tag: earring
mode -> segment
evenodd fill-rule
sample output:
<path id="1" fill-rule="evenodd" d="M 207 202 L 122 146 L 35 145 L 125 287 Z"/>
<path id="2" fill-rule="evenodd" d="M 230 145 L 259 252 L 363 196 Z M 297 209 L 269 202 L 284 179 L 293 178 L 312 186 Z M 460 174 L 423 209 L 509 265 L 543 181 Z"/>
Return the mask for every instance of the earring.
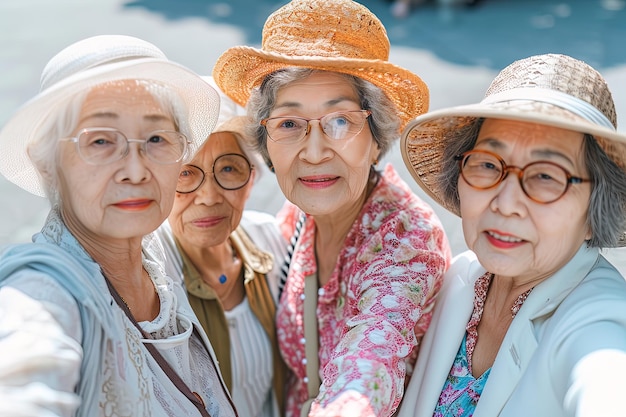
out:
<path id="1" fill-rule="evenodd" d="M 379 160 L 377 159 L 375 159 L 372 164 L 372 166 L 377 166 L 379 162 Z"/>
<path id="2" fill-rule="evenodd" d="M 268 169 L 273 173 L 275 173 L 275 170 L 273 164 L 269 161 L 268 160 L 267 165 Z"/>

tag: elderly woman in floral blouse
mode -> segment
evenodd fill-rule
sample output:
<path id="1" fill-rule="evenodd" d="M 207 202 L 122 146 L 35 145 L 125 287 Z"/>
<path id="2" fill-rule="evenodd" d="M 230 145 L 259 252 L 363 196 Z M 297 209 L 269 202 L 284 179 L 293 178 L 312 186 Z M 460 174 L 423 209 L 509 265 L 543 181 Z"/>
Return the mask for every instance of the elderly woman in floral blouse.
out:
<path id="1" fill-rule="evenodd" d="M 274 172 L 288 201 L 279 214 L 286 238 L 299 232 L 277 314 L 278 337 L 282 354 L 295 376 L 288 387 L 287 417 L 307 414 L 313 416 L 391 416 L 401 402 L 405 381 L 415 359 L 418 342 L 430 322 L 432 305 L 450 258 L 449 246 L 441 224 L 430 207 L 413 194 L 390 165 L 379 171 L 376 164 L 399 136 L 400 127 L 428 109 L 428 89 L 418 76 L 388 62 L 389 43 L 383 25 L 368 9 L 353 1 L 295 0 L 273 13 L 265 24 L 262 49 L 235 47 L 222 54 L 212 73 L 219 87 L 238 103 L 248 105 L 248 113 L 255 122 L 257 145 Z M 314 336 L 305 337 L 312 327 Z M 320 30 L 330 36 L 319 37 Z"/>

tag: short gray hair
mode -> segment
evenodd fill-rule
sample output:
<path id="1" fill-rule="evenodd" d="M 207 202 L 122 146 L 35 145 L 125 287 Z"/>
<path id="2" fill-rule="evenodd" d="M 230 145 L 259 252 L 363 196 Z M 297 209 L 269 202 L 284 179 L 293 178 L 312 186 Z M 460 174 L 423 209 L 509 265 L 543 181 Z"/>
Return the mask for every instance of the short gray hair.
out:
<path id="1" fill-rule="evenodd" d="M 389 150 L 394 142 L 399 138 L 399 130 L 401 122 L 396 108 L 382 90 L 373 84 L 358 77 L 337 72 L 354 88 L 358 95 L 362 109 L 370 110 L 373 114 L 367 119 L 374 139 L 380 150 L 379 158 L 383 157 Z M 261 120 L 268 117 L 275 106 L 277 94 L 280 89 L 296 81 L 306 78 L 315 72 L 322 72 L 324 71 L 306 68 L 290 67 L 275 72 L 267 76 L 259 87 L 252 90 L 247 106 L 248 115 L 251 119 L 250 136 L 254 138 L 259 152 L 268 164 L 272 164 L 267 149 L 267 134 L 265 128 L 260 125 Z"/>
<path id="2" fill-rule="evenodd" d="M 591 179 L 591 194 L 587 214 L 587 224 L 591 231 L 591 237 L 588 243 L 588 247 L 606 248 L 618 246 L 618 241 L 626 229 L 626 173 L 614 163 L 602 149 L 592 135 L 585 134 L 583 144 L 584 163 Z M 478 119 L 474 122 L 454 131 L 444 137 L 444 153 L 442 159 L 442 168 L 436 179 L 436 183 L 444 201 L 459 212 L 460 206 L 458 187 L 460 168 L 456 156 L 473 149 L 484 119 Z"/>
<path id="3" fill-rule="evenodd" d="M 58 171 L 57 173 L 59 139 L 71 136 L 78 125 L 80 115 L 84 102 L 88 95 L 90 90 L 86 90 L 65 98 L 56 105 L 57 111 L 52 113 L 45 119 L 40 122 L 40 135 L 27 145 L 27 152 L 31 161 L 40 175 L 41 184 L 46 196 L 53 207 L 61 204 L 61 197 L 58 192 Z M 137 80 L 157 101 L 174 119 L 177 129 L 189 139 L 191 133 L 187 118 L 188 111 L 177 94 L 169 88 L 160 84 L 149 81 Z M 187 161 L 191 159 L 194 150 L 189 148 L 183 160 Z"/>

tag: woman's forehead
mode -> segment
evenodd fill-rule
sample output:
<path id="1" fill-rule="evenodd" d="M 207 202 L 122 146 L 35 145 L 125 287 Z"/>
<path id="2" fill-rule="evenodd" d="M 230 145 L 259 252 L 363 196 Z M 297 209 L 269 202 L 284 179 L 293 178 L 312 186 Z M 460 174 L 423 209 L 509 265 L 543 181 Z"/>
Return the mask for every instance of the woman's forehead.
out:
<path id="1" fill-rule="evenodd" d="M 234 153 L 244 155 L 244 153 L 240 146 L 234 133 L 230 132 L 214 132 L 209 137 L 205 143 L 193 159 L 192 163 L 201 162 L 205 163 L 210 162 L 210 163 L 220 156 L 227 153 Z"/>

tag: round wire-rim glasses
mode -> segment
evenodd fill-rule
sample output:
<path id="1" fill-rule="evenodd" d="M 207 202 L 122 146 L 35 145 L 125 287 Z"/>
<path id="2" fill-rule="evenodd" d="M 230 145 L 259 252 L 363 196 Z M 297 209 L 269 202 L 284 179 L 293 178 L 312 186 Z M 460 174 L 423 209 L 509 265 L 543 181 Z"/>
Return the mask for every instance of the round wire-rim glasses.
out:
<path id="1" fill-rule="evenodd" d="M 221 155 L 214 160 L 211 173 L 206 172 L 201 168 L 196 165 L 189 164 L 183 166 L 179 175 L 176 191 L 181 194 L 188 194 L 194 192 L 200 188 L 205 181 L 207 173 L 213 175 L 216 183 L 222 189 L 231 191 L 240 189 L 246 185 L 249 181 L 254 167 L 244 155 L 233 153 L 229 153 Z"/>
<path id="2" fill-rule="evenodd" d="M 561 198 L 567 191 L 571 184 L 580 184 L 591 180 L 585 179 L 571 175 L 565 168 L 556 163 L 549 161 L 536 161 L 521 167 L 507 165 L 500 156 L 492 152 L 484 150 L 471 150 L 455 157 L 459 164 L 461 176 L 467 184 L 476 189 L 483 190 L 493 188 L 502 182 L 511 171 L 517 171 L 517 176 L 521 187 L 526 196 L 537 203 L 546 204 L 554 202 Z"/>
<path id="3" fill-rule="evenodd" d="M 268 136 L 273 142 L 284 144 L 291 144 L 299 142 L 309 134 L 311 129 L 310 121 L 319 121 L 320 127 L 325 135 L 333 140 L 345 140 L 353 138 L 361 132 L 367 119 L 371 114 L 371 110 L 362 110 L 339 111 L 330 113 L 318 118 L 307 118 L 291 116 L 285 116 L 265 118 L 260 121 L 260 125 L 264 126 Z"/>
<path id="4" fill-rule="evenodd" d="M 70 141 L 76 144 L 78 154 L 87 163 L 93 165 L 104 165 L 115 162 L 124 158 L 128 155 L 131 142 L 138 143 L 148 159 L 159 164 L 172 164 L 181 161 L 185 154 L 189 143 L 185 135 L 177 131 L 161 130 L 156 130 L 147 134 L 144 139 L 129 138 L 116 128 L 95 127 L 80 130 L 75 137 L 60 138 L 61 141 Z"/>

